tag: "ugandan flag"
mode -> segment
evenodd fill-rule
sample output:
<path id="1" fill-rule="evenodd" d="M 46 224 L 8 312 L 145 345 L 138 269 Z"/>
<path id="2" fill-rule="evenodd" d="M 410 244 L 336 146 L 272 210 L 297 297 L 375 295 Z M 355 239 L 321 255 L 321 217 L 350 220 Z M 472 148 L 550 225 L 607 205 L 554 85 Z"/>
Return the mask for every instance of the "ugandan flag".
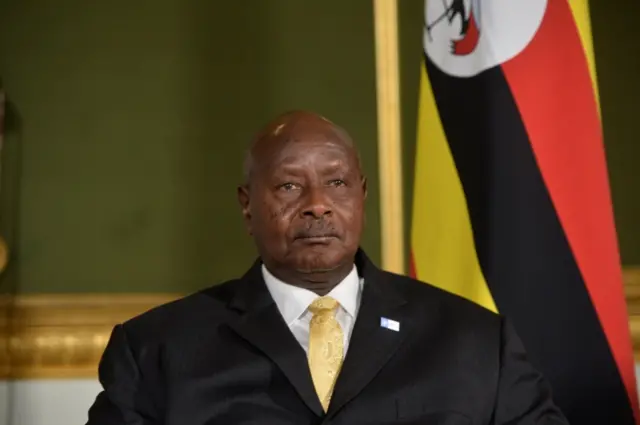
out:
<path id="1" fill-rule="evenodd" d="M 529 353 L 530 358 L 552 384 L 555 400 L 572 424 L 634 425 L 638 410 L 633 359 L 602 136 L 599 103 L 587 0 L 427 0 L 425 6 L 424 47 L 413 207 L 411 273 L 418 278 L 469 299 L 511 318 Z"/>

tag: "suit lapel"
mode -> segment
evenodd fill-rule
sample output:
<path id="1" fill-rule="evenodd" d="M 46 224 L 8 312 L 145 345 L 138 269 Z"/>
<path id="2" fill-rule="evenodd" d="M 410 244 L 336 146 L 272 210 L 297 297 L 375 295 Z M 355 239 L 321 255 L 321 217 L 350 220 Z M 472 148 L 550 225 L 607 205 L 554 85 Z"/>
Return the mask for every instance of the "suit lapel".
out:
<path id="1" fill-rule="evenodd" d="M 393 283 L 385 281 L 386 276 L 364 257 L 364 253 L 359 253 L 361 268 L 361 274 L 364 278 L 364 287 L 360 307 L 349 345 L 348 351 L 335 387 L 328 413 L 331 417 L 357 395 L 375 376 L 391 358 L 404 340 L 410 329 L 410 321 L 406 319 L 404 315 L 405 311 L 402 307 L 406 304 L 406 300 L 399 294 Z M 391 319 L 400 323 L 400 329 L 397 331 L 381 326 L 381 318 Z"/>
<path id="2" fill-rule="evenodd" d="M 237 334 L 260 350 L 277 365 L 308 407 L 319 416 L 324 413 L 314 388 L 309 370 L 305 353 L 293 336 L 283 319 L 264 282 L 262 276 L 260 263 L 258 261 L 241 280 L 236 294 L 231 303 L 231 308 L 244 312 L 237 321 L 233 321 L 228 324 Z"/>
<path id="3" fill-rule="evenodd" d="M 348 352 L 339 375 L 327 414 L 332 417 L 347 403 L 359 394 L 393 356 L 410 331 L 410 323 L 403 308 L 407 302 L 387 276 L 379 270 L 368 260 L 363 252 L 359 250 L 356 261 L 359 271 L 365 282 L 360 307 L 349 345 Z M 313 386 L 306 355 L 286 325 L 262 278 L 261 264 L 258 260 L 239 282 L 229 306 L 241 313 L 237 320 L 229 322 L 229 326 L 240 336 L 261 351 L 277 365 L 305 403 L 316 415 L 323 416 L 324 412 Z M 400 323 L 399 332 L 381 326 L 381 318 L 391 319 Z"/>

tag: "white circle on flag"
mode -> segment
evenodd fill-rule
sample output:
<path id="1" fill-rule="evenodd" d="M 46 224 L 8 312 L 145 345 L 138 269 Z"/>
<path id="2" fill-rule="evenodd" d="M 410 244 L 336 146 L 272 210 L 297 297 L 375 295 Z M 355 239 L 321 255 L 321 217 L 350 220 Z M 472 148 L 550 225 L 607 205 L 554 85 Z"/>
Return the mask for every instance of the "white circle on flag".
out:
<path id="1" fill-rule="evenodd" d="M 423 36 L 423 45 L 425 53 L 433 63 L 445 73 L 458 77 L 471 77 L 485 70 L 501 64 L 516 56 L 530 43 L 541 24 L 547 5 L 547 0 L 425 0 L 425 22 Z"/>

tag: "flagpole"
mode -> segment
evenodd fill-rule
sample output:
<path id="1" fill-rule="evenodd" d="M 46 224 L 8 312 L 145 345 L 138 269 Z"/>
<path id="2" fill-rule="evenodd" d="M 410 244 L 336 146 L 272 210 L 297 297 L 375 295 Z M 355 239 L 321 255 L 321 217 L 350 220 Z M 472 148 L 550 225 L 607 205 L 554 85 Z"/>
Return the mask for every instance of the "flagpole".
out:
<path id="1" fill-rule="evenodd" d="M 395 273 L 404 274 L 405 267 L 403 213 L 402 159 L 399 69 L 397 0 L 373 0 L 374 14 L 376 61 L 378 144 L 378 152 L 380 191 L 381 245 L 382 268 Z"/>

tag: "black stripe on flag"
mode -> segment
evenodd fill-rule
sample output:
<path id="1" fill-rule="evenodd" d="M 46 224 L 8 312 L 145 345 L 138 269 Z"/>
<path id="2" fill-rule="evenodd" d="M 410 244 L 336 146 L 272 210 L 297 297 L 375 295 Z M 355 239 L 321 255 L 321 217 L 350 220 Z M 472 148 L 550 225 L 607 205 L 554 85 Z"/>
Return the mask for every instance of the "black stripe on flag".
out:
<path id="1" fill-rule="evenodd" d="M 456 78 L 443 73 L 425 57 L 426 66 L 443 126 L 465 193 L 480 265 L 499 311 L 512 320 L 528 351 L 531 360 L 551 383 L 555 400 L 572 424 L 634 424 L 631 406 L 606 338 L 533 155 L 532 148 L 515 102 L 500 67 L 493 68 L 471 78 Z M 530 82 L 535 85 L 535 74 Z"/>

